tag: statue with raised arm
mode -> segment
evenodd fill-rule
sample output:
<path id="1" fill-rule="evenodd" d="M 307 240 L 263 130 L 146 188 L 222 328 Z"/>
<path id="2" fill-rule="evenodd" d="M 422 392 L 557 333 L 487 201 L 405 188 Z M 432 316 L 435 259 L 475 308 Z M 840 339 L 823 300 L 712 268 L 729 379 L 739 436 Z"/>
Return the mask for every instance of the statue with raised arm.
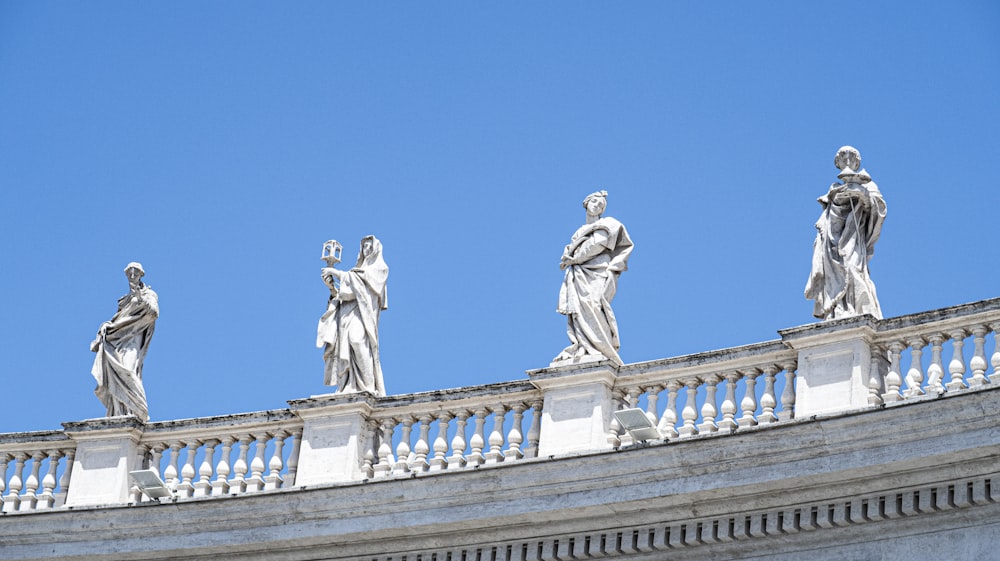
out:
<path id="1" fill-rule="evenodd" d="M 586 213 L 586 223 L 576 230 L 562 255 L 560 266 L 565 272 L 559 295 L 557 312 L 567 316 L 567 334 L 571 343 L 553 361 L 553 365 L 564 361 L 573 362 L 610 359 L 618 364 L 622 363 L 618 353 L 620 346 L 618 326 L 610 303 L 615 296 L 619 275 L 627 269 L 627 260 L 633 249 L 633 244 L 623 224 L 614 218 L 603 216 L 607 203 L 607 192 L 602 190 L 588 195 L 583 202 Z"/>
<path id="2" fill-rule="evenodd" d="M 815 300 L 813 316 L 826 320 L 868 314 L 880 319 L 882 315 L 874 284 L 870 278 L 869 264 L 886 215 L 886 204 L 877 186 L 861 165 L 860 153 L 854 147 L 844 146 L 837 151 L 834 164 L 840 171 L 838 178 L 843 182 L 834 182 L 826 195 L 817 199 L 824 210 L 816 224 L 817 234 L 815 238 L 811 272 L 805 288 L 805 298 Z"/>
<path id="3" fill-rule="evenodd" d="M 107 409 L 107 416 L 133 415 L 146 422 L 149 418 L 147 403 L 142 381 L 143 362 L 149 347 L 159 313 L 157 294 L 141 281 L 145 271 L 139 262 L 130 262 L 124 270 L 130 287 L 129 293 L 118 300 L 118 310 L 111 319 L 100 326 L 96 339 L 91 343 L 91 350 L 97 354 L 91 371 L 97 382 L 96 394 Z"/>
<path id="4" fill-rule="evenodd" d="M 339 244 L 333 240 L 324 246 L 324 258 L 329 265 L 321 270 L 322 279 L 331 291 L 327 310 L 318 322 L 317 347 L 323 348 L 325 367 L 324 384 L 338 386 L 337 393 L 350 393 L 367 392 L 380 396 L 386 395 L 379 356 L 378 328 L 380 312 L 387 308 L 386 287 L 388 268 L 382 256 L 382 244 L 373 235 L 362 238 L 361 247 L 355 267 L 347 271 L 335 269 L 333 265 L 339 261 Z"/>

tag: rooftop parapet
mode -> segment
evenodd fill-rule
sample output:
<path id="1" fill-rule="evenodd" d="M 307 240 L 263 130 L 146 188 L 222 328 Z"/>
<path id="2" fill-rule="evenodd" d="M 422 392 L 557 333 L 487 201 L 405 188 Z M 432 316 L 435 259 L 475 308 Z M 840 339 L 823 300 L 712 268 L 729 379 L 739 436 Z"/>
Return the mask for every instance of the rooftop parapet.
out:
<path id="1" fill-rule="evenodd" d="M 176 502 L 263 493 L 292 488 L 355 484 L 368 480 L 402 478 L 501 467 L 538 458 L 597 453 L 636 444 L 611 415 L 617 408 L 638 407 L 645 411 L 664 439 L 651 445 L 670 445 L 683 440 L 752 432 L 786 422 L 898 406 L 1000 384 L 1000 350 L 995 341 L 1000 322 L 1000 298 L 881 320 L 864 315 L 781 330 L 779 340 L 619 366 L 608 361 L 555 366 L 528 372 L 529 380 L 385 397 L 362 394 L 333 394 L 289 401 L 289 409 L 147 423 L 129 416 L 64 423 L 64 430 L 0 434 L 0 513 L 24 514 L 62 508 L 120 506 L 149 501 L 127 478 L 127 471 L 147 467 L 158 472 Z"/>

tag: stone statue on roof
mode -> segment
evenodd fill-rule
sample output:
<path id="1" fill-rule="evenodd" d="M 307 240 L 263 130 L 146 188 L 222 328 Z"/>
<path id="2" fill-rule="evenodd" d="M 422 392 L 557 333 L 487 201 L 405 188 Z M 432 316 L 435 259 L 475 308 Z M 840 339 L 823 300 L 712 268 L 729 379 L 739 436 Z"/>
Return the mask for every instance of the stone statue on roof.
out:
<path id="1" fill-rule="evenodd" d="M 553 365 L 566 362 L 573 363 L 594 360 L 608 360 L 622 364 L 618 351 L 620 345 L 618 327 L 611 304 L 615 295 L 620 274 L 627 269 L 627 260 L 633 249 L 633 244 L 623 224 L 614 218 L 603 216 L 607 203 L 607 192 L 603 190 L 589 194 L 582 203 L 586 211 L 586 223 L 578 228 L 565 248 L 560 263 L 560 268 L 564 270 L 564 279 L 560 290 L 557 311 L 567 316 L 567 333 L 570 343 L 553 361 Z"/>
<path id="2" fill-rule="evenodd" d="M 100 326 L 97 336 L 91 344 L 91 350 L 97 354 L 91 371 L 97 382 L 96 394 L 107 409 L 107 416 L 134 415 L 144 422 L 149 419 L 147 403 L 142 380 L 143 361 L 147 353 L 159 312 L 157 294 L 140 280 L 145 274 L 141 263 L 131 261 L 124 270 L 129 284 L 129 293 L 118 299 L 118 310 L 111 319 Z"/>
<path id="3" fill-rule="evenodd" d="M 333 267 L 339 260 L 339 244 L 335 241 L 327 242 L 323 253 L 328 265 L 320 273 L 330 292 L 327 310 L 318 323 L 317 346 L 324 349 L 325 373 L 324 384 L 338 386 L 337 393 L 349 393 L 368 392 L 378 396 L 386 395 L 379 355 L 379 341 L 378 328 L 380 312 L 387 308 L 386 286 L 388 269 L 382 255 L 382 243 L 374 236 L 370 235 L 362 238 L 360 251 L 354 268 L 344 271 Z"/>
<path id="4" fill-rule="evenodd" d="M 840 171 L 838 178 L 843 182 L 834 182 L 830 187 L 828 193 L 818 199 L 823 210 L 816 224 L 817 234 L 815 239 L 811 270 L 805 289 L 805 298 L 814 300 L 813 316 L 826 320 L 868 314 L 880 319 L 882 315 L 874 284 L 870 276 L 869 264 L 886 215 L 886 204 L 877 186 L 861 165 L 861 155 L 854 147 L 844 146 L 837 151 L 834 163 Z"/>

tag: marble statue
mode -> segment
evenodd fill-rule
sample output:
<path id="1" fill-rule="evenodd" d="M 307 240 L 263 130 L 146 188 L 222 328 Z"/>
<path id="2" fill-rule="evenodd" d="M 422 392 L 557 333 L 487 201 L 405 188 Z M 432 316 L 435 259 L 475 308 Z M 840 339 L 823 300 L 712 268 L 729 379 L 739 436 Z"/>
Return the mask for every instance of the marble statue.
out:
<path id="1" fill-rule="evenodd" d="M 875 288 L 869 273 L 869 264 L 886 215 L 886 202 L 868 173 L 860 167 L 861 161 L 860 153 L 854 147 L 844 146 L 837 151 L 834 163 L 841 170 L 838 176 L 842 183 L 834 182 L 826 195 L 817 199 L 824 209 L 816 224 L 817 234 L 815 238 L 811 272 L 805 288 L 805 298 L 815 300 L 813 316 L 824 320 L 868 314 L 880 319 L 882 315 Z"/>
<path id="2" fill-rule="evenodd" d="M 124 269 L 130 288 L 129 293 L 118 299 L 118 308 L 111 320 L 103 323 L 91 345 L 91 350 L 97 354 L 91 371 L 97 382 L 96 394 L 107 409 L 107 416 L 133 415 L 144 421 L 149 419 L 146 398 L 142 382 L 143 361 L 147 353 L 159 312 L 157 294 L 140 280 L 145 274 L 141 263 L 131 262 Z"/>
<path id="3" fill-rule="evenodd" d="M 332 267 L 339 260 L 330 249 L 330 244 L 340 245 L 333 241 L 324 246 L 324 257 L 329 265 L 321 270 L 323 280 L 330 290 L 329 307 L 319 321 L 316 347 L 324 348 L 325 373 L 324 384 L 338 386 L 337 393 L 367 392 L 380 396 L 386 395 L 379 355 L 378 323 L 381 310 L 387 309 L 386 288 L 388 269 L 382 254 L 382 245 L 378 239 L 371 235 L 363 238 L 355 267 L 346 272 Z"/>
<path id="4" fill-rule="evenodd" d="M 619 276 L 627 267 L 627 260 L 633 249 L 633 244 L 623 224 L 614 218 L 602 216 L 607 206 L 607 191 L 598 191 L 587 196 L 583 202 L 586 213 L 586 223 L 576 230 L 562 255 L 560 266 L 565 272 L 559 295 L 557 312 L 567 316 L 567 333 L 571 344 L 553 359 L 553 365 L 564 361 L 575 362 L 610 359 L 618 364 L 622 363 L 618 353 L 620 346 L 618 328 L 611 302 L 615 295 Z"/>

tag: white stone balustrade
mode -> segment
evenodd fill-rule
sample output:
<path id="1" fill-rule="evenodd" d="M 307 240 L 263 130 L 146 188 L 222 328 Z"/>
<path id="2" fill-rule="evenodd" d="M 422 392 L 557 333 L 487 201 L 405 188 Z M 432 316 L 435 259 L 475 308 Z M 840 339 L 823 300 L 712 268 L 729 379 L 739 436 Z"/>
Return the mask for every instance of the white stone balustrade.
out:
<path id="1" fill-rule="evenodd" d="M 216 496 L 256 492 L 293 486 L 299 441 L 302 433 L 302 421 L 288 410 L 277 410 L 224 416 L 150 423 L 146 425 L 138 446 L 144 467 L 157 470 L 164 482 L 180 498 Z M 131 500 L 136 503 L 146 498 L 134 487 L 131 491 Z"/>
<path id="2" fill-rule="evenodd" d="M 665 439 L 686 438 L 698 435 L 733 432 L 794 417 L 794 382 L 797 354 L 779 341 L 764 343 L 655 361 L 626 365 L 619 369 L 614 389 L 619 407 L 642 408 Z M 608 442 L 613 446 L 629 445 L 633 441 L 614 423 L 610 423 Z"/>
<path id="3" fill-rule="evenodd" d="M 873 353 L 881 353 L 887 356 L 888 366 L 883 385 L 878 387 L 878 380 L 872 382 L 871 390 L 883 403 L 892 403 L 924 396 L 935 396 L 968 388 L 1000 383 L 1000 347 L 996 343 L 996 334 L 1000 327 L 1000 299 L 994 299 L 888 319 L 877 323 L 877 335 L 873 342 Z"/>
<path id="4" fill-rule="evenodd" d="M 371 477 L 387 477 L 392 475 L 455 470 L 480 466 L 507 463 L 537 456 L 543 394 L 529 382 L 511 382 L 490 385 L 387 397 L 379 400 L 377 409 L 372 415 L 375 429 L 371 449 L 373 460 Z"/>
<path id="5" fill-rule="evenodd" d="M 76 445 L 63 431 L 41 431 L 35 432 L 0 434 L 0 513 L 24 512 L 56 508 L 64 505 L 69 485 Z"/>

